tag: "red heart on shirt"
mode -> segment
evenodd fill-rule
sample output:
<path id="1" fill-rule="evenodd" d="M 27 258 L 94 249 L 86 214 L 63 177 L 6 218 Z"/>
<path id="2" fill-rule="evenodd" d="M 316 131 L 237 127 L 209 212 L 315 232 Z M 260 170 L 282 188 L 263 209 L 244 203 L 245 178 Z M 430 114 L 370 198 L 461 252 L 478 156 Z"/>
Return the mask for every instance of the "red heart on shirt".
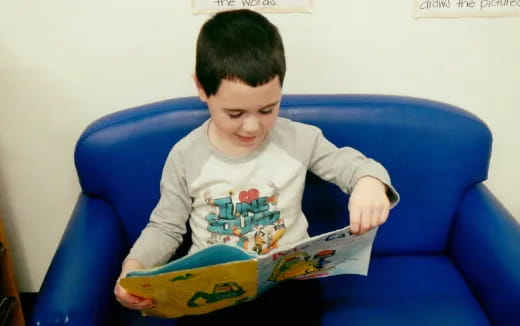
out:
<path id="1" fill-rule="evenodd" d="M 250 202 L 259 198 L 259 192 L 257 189 L 253 188 L 254 189 L 250 189 L 247 191 L 241 191 L 239 194 L 239 198 L 240 202 L 243 202 L 252 203 Z"/>

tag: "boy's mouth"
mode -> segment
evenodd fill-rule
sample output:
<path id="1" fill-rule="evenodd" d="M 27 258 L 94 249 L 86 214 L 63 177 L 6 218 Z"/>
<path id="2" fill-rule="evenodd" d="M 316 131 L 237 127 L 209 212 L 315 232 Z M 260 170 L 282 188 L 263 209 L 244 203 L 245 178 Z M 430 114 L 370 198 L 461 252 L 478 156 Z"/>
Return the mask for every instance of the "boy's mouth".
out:
<path id="1" fill-rule="evenodd" d="M 256 138 L 256 136 L 243 136 L 237 135 L 238 139 L 243 142 L 246 143 L 252 143 Z"/>

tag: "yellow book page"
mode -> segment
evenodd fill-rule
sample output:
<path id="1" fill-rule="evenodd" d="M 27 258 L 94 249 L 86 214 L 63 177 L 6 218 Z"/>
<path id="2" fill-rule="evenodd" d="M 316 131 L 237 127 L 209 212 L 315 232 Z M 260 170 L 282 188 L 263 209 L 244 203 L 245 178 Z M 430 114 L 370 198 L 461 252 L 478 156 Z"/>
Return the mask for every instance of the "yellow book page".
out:
<path id="1" fill-rule="evenodd" d="M 186 270 L 172 272 L 151 276 L 137 276 L 120 279 L 121 286 L 134 295 L 146 298 L 153 298 L 156 307 L 142 311 L 143 315 L 167 318 L 175 318 L 186 315 L 194 315 L 203 314 L 230 306 L 242 302 L 251 300 L 257 296 L 258 278 L 257 263 L 255 260 L 236 262 Z"/>

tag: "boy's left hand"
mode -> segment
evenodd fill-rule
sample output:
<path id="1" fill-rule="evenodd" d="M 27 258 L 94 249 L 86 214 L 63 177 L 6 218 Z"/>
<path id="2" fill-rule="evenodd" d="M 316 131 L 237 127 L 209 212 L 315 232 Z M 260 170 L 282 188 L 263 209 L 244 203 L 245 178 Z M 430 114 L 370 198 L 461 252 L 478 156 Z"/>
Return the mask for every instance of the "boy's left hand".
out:
<path id="1" fill-rule="evenodd" d="M 369 176 L 365 176 L 358 180 L 350 196 L 348 207 L 350 215 L 350 229 L 353 234 L 360 235 L 384 223 L 387 219 L 390 208 L 390 202 L 386 194 L 386 185 L 382 183 L 379 179 Z"/>

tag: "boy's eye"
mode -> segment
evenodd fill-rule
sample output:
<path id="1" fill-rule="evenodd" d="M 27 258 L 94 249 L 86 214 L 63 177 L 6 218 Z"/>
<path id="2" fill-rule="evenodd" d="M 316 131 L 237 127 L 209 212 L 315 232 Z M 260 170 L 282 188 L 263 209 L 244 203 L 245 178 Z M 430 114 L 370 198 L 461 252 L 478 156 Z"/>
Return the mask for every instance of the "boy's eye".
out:
<path id="1" fill-rule="evenodd" d="M 267 109 L 260 110 L 261 115 L 262 114 L 266 114 L 265 115 L 269 114 L 273 112 L 273 109 L 271 108 Z"/>
<path id="2" fill-rule="evenodd" d="M 229 112 L 228 115 L 230 118 L 235 119 L 240 117 L 243 113 L 244 112 Z"/>

